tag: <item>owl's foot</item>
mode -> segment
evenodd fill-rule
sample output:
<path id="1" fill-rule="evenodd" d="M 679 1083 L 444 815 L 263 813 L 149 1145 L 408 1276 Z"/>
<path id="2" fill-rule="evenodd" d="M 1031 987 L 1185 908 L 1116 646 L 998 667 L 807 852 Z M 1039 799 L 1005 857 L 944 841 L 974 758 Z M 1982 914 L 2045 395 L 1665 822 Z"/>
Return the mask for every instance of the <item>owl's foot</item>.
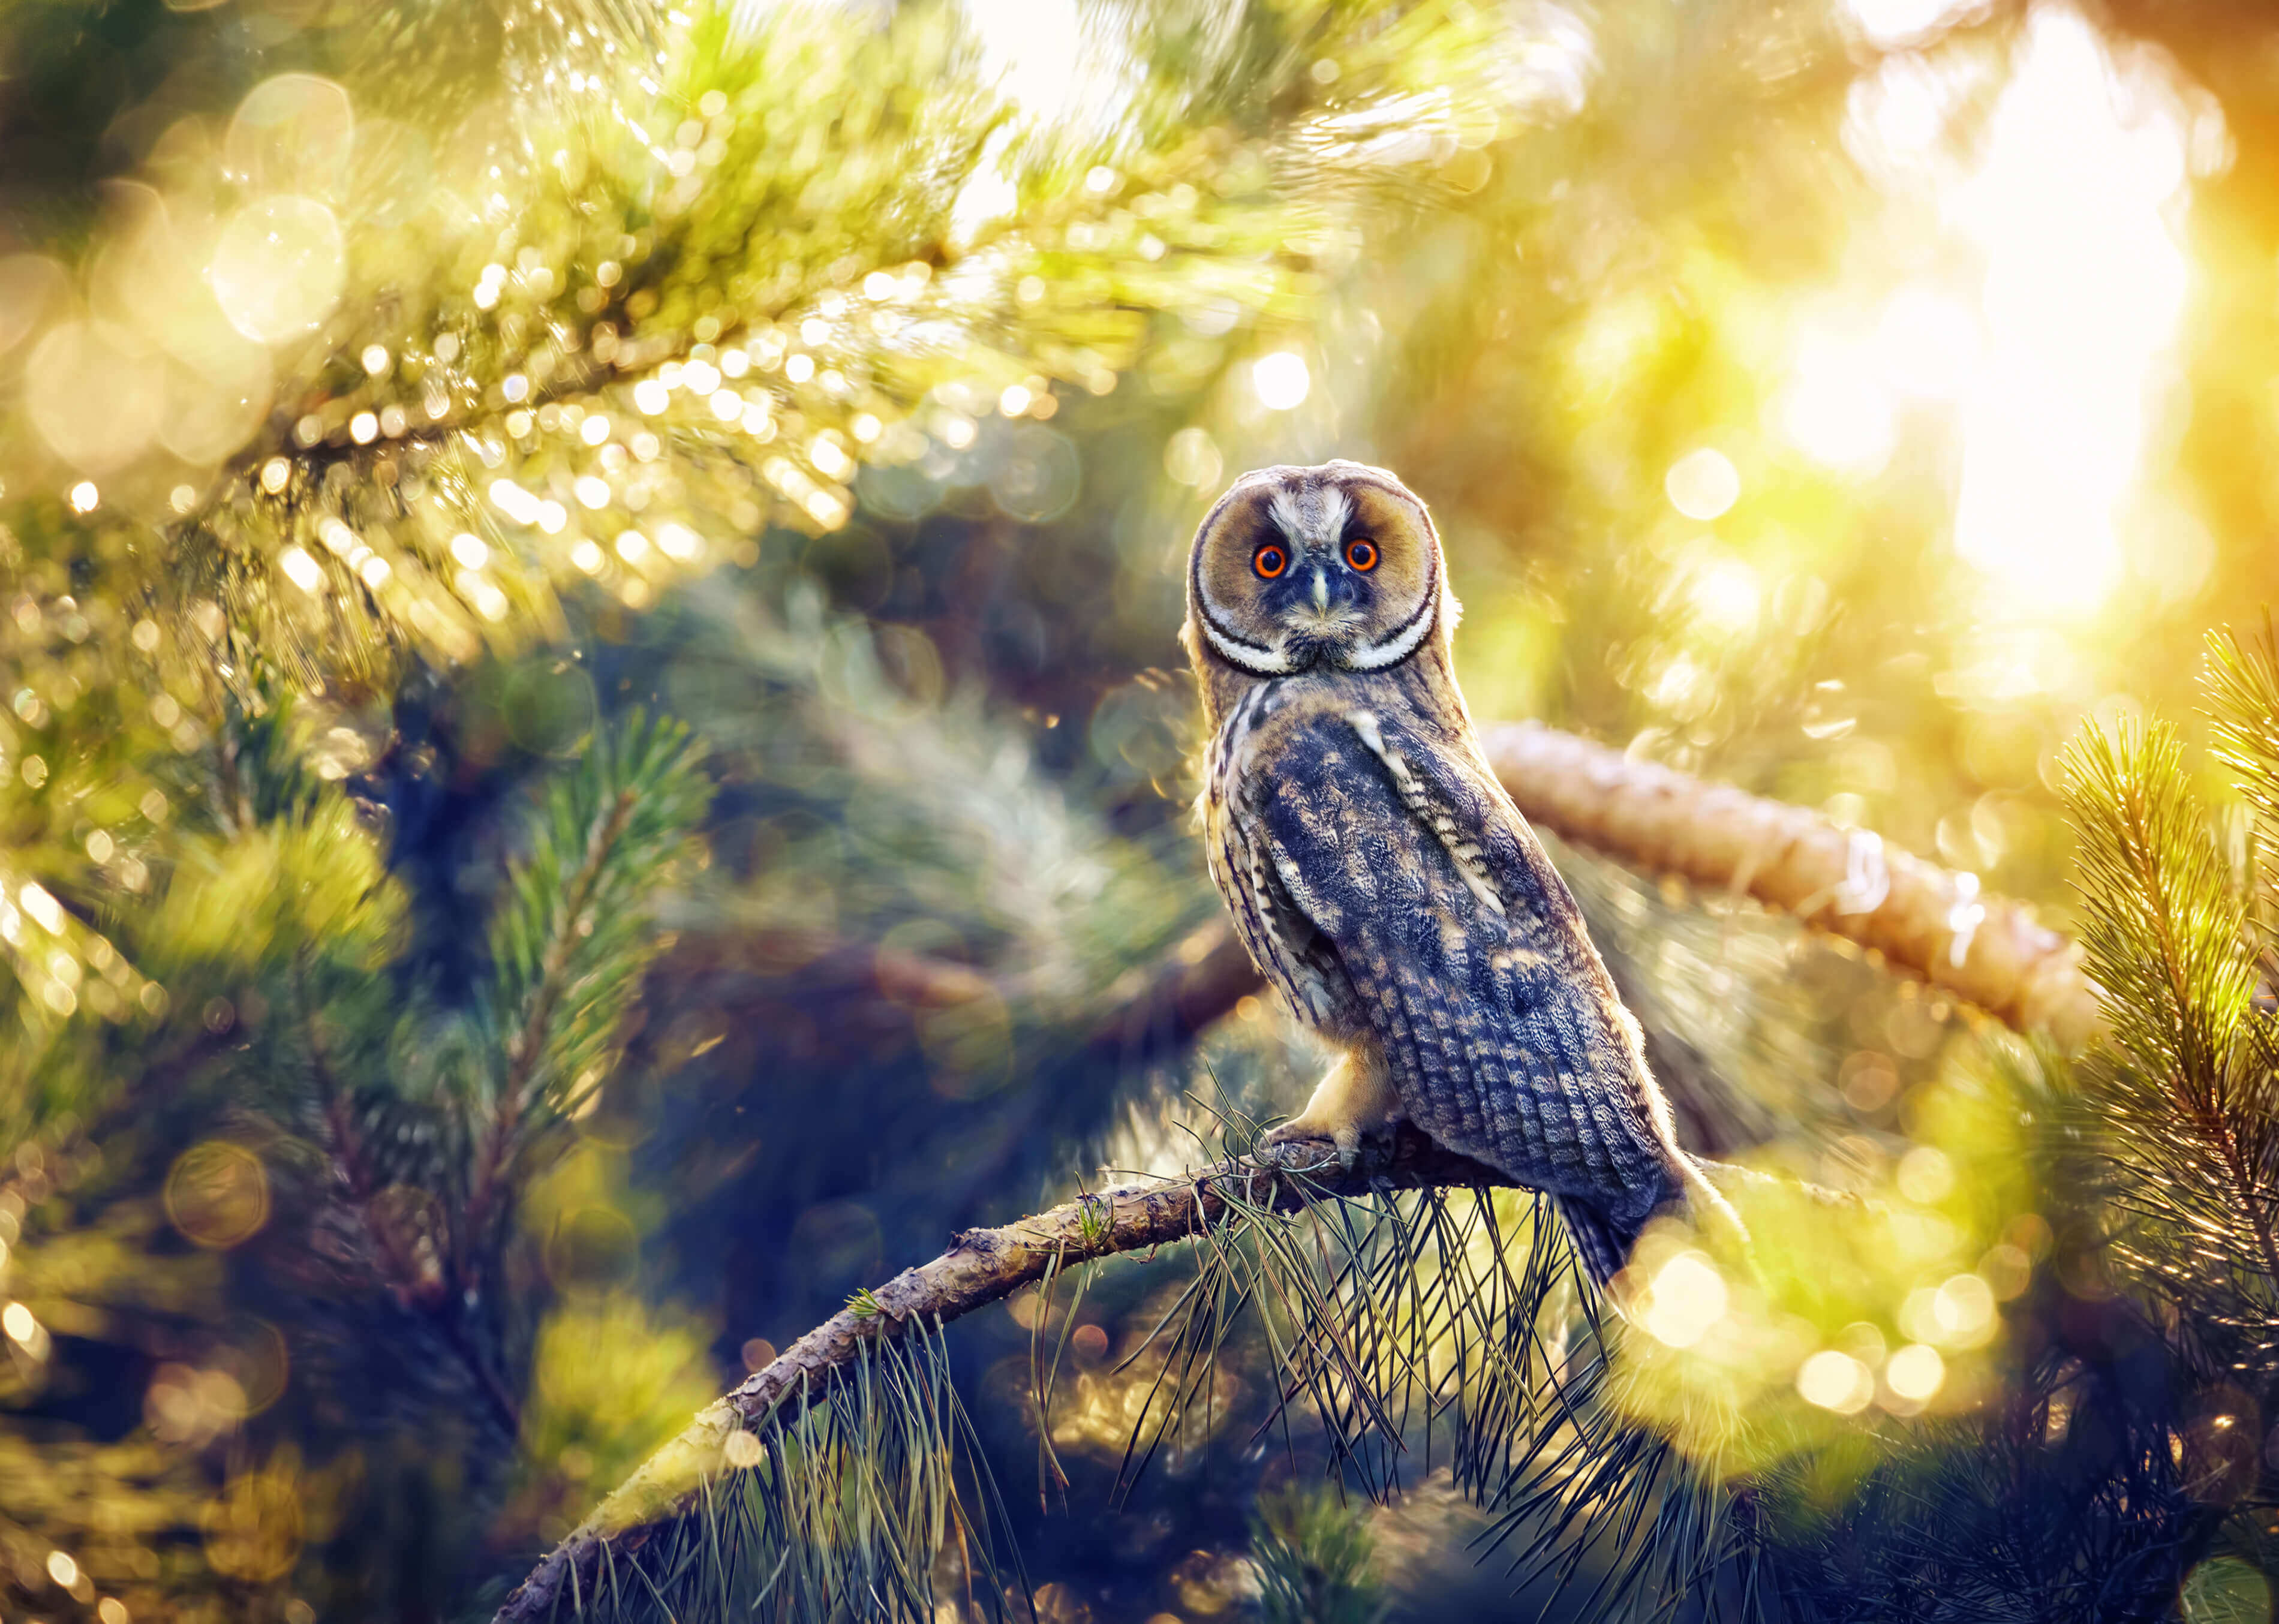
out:
<path id="1" fill-rule="evenodd" d="M 1352 1172 L 1366 1144 L 1372 1153 L 1373 1163 L 1389 1155 L 1392 1136 L 1402 1115 L 1399 1097 L 1382 1066 L 1347 1055 L 1331 1067 L 1300 1115 L 1274 1128 L 1263 1137 L 1267 1145 L 1311 1140 L 1329 1140 L 1335 1145 L 1342 1169 Z"/>
<path id="2" fill-rule="evenodd" d="M 1262 1144 L 1270 1146 L 1293 1143 L 1331 1141 L 1335 1146 L 1340 1169 L 1350 1174 L 1365 1158 L 1367 1166 L 1375 1169 L 1390 1162 L 1393 1134 L 1390 1125 L 1366 1131 L 1351 1123 L 1334 1128 L 1315 1122 L 1304 1115 L 1273 1128 L 1263 1138 Z"/>

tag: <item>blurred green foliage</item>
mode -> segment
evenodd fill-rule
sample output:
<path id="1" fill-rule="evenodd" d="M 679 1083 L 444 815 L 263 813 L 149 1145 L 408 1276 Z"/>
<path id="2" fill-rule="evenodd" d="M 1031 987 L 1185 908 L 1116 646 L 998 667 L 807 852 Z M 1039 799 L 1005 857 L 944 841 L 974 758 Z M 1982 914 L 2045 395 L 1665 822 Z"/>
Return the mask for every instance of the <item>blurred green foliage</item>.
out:
<path id="1" fill-rule="evenodd" d="M 1262 1495 L 1253 1527 L 1253 1551 L 1261 1584 L 1260 1614 L 1271 1624 L 1377 1624 L 1386 1606 L 1372 1582 L 1372 1543 L 1362 1508 L 1338 1502 L 1331 1493 L 1285 1487 L 1281 1492 Z"/>

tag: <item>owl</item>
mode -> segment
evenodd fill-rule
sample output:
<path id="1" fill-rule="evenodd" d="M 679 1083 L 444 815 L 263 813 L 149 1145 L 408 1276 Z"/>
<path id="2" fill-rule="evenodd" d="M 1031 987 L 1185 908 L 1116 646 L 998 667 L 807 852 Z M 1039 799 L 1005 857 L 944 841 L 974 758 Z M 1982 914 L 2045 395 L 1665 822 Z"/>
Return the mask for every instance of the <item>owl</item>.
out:
<path id="1" fill-rule="evenodd" d="M 1300 1115 L 1268 1138 L 1331 1138 L 1346 1163 L 1406 1117 L 1437 1142 L 1554 1197 L 1586 1268 L 1602 1285 L 1622 1267 L 1643 1224 L 1661 1207 L 1682 1199 L 1738 1224 L 1674 1137 L 1670 1110 L 1571 894 L 1485 762 L 1454 671 L 1451 640 L 1458 613 L 1435 527 L 1423 502 L 1389 471 L 1336 460 L 1318 467 L 1270 467 L 1243 475 L 1202 521 L 1190 555 L 1184 640 L 1196 673 L 1211 736 L 1198 810 L 1211 874 L 1256 965 L 1339 1057 Z"/>

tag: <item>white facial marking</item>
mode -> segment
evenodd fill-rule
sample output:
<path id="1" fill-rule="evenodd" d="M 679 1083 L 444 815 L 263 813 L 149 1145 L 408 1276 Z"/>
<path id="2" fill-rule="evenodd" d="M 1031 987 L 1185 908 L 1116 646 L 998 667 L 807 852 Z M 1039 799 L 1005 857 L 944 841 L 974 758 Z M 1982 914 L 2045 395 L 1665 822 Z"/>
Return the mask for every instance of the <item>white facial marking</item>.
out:
<path id="1" fill-rule="evenodd" d="M 1378 643 L 1357 647 L 1344 656 L 1344 663 L 1351 669 L 1362 670 L 1382 670 L 1404 659 L 1416 651 L 1433 624 L 1431 601 L 1400 631 Z"/>
<path id="2" fill-rule="evenodd" d="M 1207 606 L 1202 620 L 1204 632 L 1216 649 L 1233 664 L 1258 675 L 1286 675 L 1294 669 L 1287 654 L 1278 649 L 1269 649 L 1240 641 L 1223 633 Z"/>
<path id="3" fill-rule="evenodd" d="M 1438 563 L 1433 561 L 1420 605 L 1406 622 L 1388 636 L 1373 644 L 1360 645 L 1345 653 L 1343 663 L 1349 670 L 1377 670 L 1393 665 L 1415 652 L 1435 624 L 1442 600 Z"/>

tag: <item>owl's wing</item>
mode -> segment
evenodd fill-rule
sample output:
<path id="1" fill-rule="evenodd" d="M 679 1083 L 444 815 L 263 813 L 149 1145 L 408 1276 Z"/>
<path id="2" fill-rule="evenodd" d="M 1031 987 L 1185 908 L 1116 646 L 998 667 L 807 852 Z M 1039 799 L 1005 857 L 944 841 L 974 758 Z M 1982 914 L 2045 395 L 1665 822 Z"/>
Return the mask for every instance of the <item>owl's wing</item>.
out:
<path id="1" fill-rule="evenodd" d="M 1357 999 L 1334 947 L 1295 903 L 1276 873 L 1270 844 L 1258 837 L 1255 823 L 1239 805 L 1223 806 L 1206 820 L 1206 854 L 1213 879 L 1230 911 L 1238 934 L 1253 961 L 1304 1022 L 1315 1027 L 1335 1027 L 1349 1016 Z"/>
<path id="2" fill-rule="evenodd" d="M 1594 1272 L 1603 1275 L 1608 1247 L 1624 1248 L 1652 1210 L 1683 1190 L 1680 1165 L 1611 981 L 1591 946 L 1571 895 L 1500 787 L 1472 762 L 1364 710 L 1323 716 L 1294 728 L 1270 769 L 1249 778 L 1239 815 L 1255 860 L 1270 870 L 1276 906 L 1305 921 L 1331 954 L 1385 1056 L 1408 1115 L 1437 1141 L 1562 1198 Z"/>

